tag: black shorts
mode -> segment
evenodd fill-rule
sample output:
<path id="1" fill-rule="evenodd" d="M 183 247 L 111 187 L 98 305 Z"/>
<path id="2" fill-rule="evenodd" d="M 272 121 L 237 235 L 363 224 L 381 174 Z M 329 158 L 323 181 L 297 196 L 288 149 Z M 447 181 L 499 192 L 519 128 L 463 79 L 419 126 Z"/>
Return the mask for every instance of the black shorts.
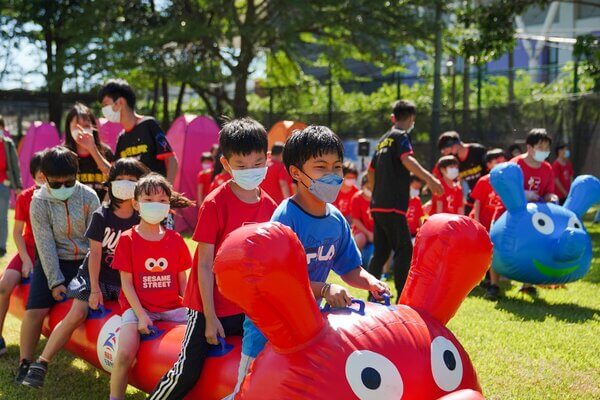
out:
<path id="1" fill-rule="evenodd" d="M 80 272 L 69 282 L 67 289 L 67 296 L 70 298 L 77 299 L 86 302 L 88 301 L 91 293 L 91 284 L 88 277 L 83 274 Z M 120 286 L 110 284 L 100 281 L 99 284 L 100 290 L 105 301 L 110 300 L 118 300 L 120 292 Z"/>
<path id="2" fill-rule="evenodd" d="M 32 277 L 29 289 L 29 293 L 27 301 L 26 310 L 50 308 L 58 302 L 52 297 L 52 292 L 49 288 L 47 278 L 44 272 L 39 259 L 37 259 L 34 265 Z M 76 275 L 83 260 L 59 260 L 60 271 L 61 271 L 65 279 L 64 286 L 67 287 L 69 283 Z"/>

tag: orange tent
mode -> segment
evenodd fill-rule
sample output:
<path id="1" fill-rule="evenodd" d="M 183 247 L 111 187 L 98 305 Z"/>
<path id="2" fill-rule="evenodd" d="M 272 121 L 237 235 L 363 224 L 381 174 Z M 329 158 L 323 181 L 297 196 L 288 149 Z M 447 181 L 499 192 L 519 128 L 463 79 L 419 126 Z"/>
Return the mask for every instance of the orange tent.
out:
<path id="1" fill-rule="evenodd" d="M 269 151 L 274 143 L 279 141 L 284 143 L 294 130 L 299 130 L 304 129 L 307 125 L 302 122 L 285 120 L 276 123 L 272 126 L 268 133 L 268 145 Z"/>

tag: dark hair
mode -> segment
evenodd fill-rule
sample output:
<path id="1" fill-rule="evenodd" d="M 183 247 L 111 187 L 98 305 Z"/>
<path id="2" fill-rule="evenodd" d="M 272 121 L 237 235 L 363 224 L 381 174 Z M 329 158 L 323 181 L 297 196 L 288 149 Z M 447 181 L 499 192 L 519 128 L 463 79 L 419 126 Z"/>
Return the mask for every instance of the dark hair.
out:
<path id="1" fill-rule="evenodd" d="M 76 175 L 78 172 L 79 165 L 78 160 L 78 156 L 71 150 L 63 146 L 56 146 L 47 150 L 46 150 L 42 157 L 40 168 L 43 174 L 47 177 L 64 177 Z"/>
<path id="2" fill-rule="evenodd" d="M 459 165 L 458 159 L 454 156 L 452 155 L 448 155 L 440 158 L 437 163 L 438 169 L 446 168 L 453 165 Z"/>
<path id="3" fill-rule="evenodd" d="M 511 157 L 513 155 L 511 154 L 515 151 L 513 150 L 517 150 L 521 153 L 523 153 L 523 151 L 520 145 L 516 143 L 512 143 L 508 148 L 508 152 Z"/>
<path id="4" fill-rule="evenodd" d="M 368 183 L 369 179 L 368 173 L 366 172 L 362 174 L 361 181 L 361 188 Z"/>
<path id="5" fill-rule="evenodd" d="M 215 162 L 213 156 L 211 152 L 203 152 L 201 155 L 201 162 L 202 162 L 207 160 Z"/>
<path id="6" fill-rule="evenodd" d="M 506 156 L 503 150 L 499 148 L 495 148 L 487 151 L 485 155 L 485 162 L 488 163 L 502 157 L 506 159 Z"/>
<path id="7" fill-rule="evenodd" d="M 309 159 L 319 157 L 325 154 L 337 154 L 339 158 L 343 161 L 344 155 L 344 150 L 342 142 L 338 136 L 326 126 L 320 126 L 312 125 L 300 130 L 296 131 L 287 139 L 283 154 L 283 160 L 287 170 L 289 171 L 291 165 L 301 168 Z"/>
<path id="8" fill-rule="evenodd" d="M 124 200 L 116 198 L 112 193 L 111 186 L 111 182 L 115 181 L 118 176 L 122 175 L 133 176 L 139 179 L 149 173 L 150 171 L 144 164 L 137 160 L 129 157 L 130 158 L 123 158 L 116 161 L 111 167 L 108 173 L 108 178 L 104 185 L 108 188 L 108 194 L 110 201 L 110 206 L 112 210 L 118 209 Z"/>
<path id="9" fill-rule="evenodd" d="M 455 131 L 448 131 L 443 133 L 439 136 L 437 146 L 440 151 L 448 147 L 452 146 L 461 142 L 460 135 Z"/>
<path id="10" fill-rule="evenodd" d="M 213 172 L 211 178 L 211 182 L 214 180 L 215 176 L 221 173 L 224 169 L 224 168 L 220 160 L 222 154 L 219 148 L 218 151 L 214 158 L 213 168 Z"/>
<path id="11" fill-rule="evenodd" d="M 100 101 L 101 103 L 103 99 L 108 96 L 114 101 L 121 97 L 124 98 L 128 106 L 133 110 L 135 109 L 136 101 L 136 96 L 132 88 L 128 83 L 128 82 L 122 79 L 111 79 L 106 82 L 104 86 L 100 90 L 98 96 L 99 103 Z"/>
<path id="12" fill-rule="evenodd" d="M 343 163 L 343 175 L 350 174 L 348 173 L 354 174 L 358 176 L 358 171 L 356 167 L 351 161 L 348 161 Z"/>
<path id="13" fill-rule="evenodd" d="M 134 191 L 134 198 L 137 200 L 141 194 L 149 195 L 164 192 L 169 197 L 171 208 L 183 208 L 196 205 L 194 201 L 187 198 L 181 194 L 173 190 L 171 185 L 164 176 L 157 173 L 151 172 L 139 180 Z"/>
<path id="14" fill-rule="evenodd" d="M 526 144 L 532 146 L 532 147 L 541 142 L 546 142 L 551 145 L 552 141 L 551 137 L 547 133 L 546 129 L 542 128 L 532 128 L 529 132 L 526 138 Z"/>
<path id="15" fill-rule="evenodd" d="M 3 128 L 5 128 L 5 122 L 3 117 L 1 115 L 0 118 L 0 126 Z"/>
<path id="16" fill-rule="evenodd" d="M 394 117 L 397 121 L 401 121 L 405 120 L 410 117 L 416 115 L 416 108 L 415 104 L 408 100 L 397 100 L 393 106 L 393 113 Z"/>
<path id="17" fill-rule="evenodd" d="M 46 150 L 34 153 L 30 160 L 29 165 L 29 171 L 32 177 L 35 178 L 36 173 L 40 171 L 41 169 L 41 165 L 42 159 L 45 153 L 45 151 Z"/>
<path id="18" fill-rule="evenodd" d="M 285 144 L 282 142 L 275 142 L 272 147 L 271 150 L 271 155 L 276 156 L 278 156 L 282 154 L 284 150 Z"/>
<path id="19" fill-rule="evenodd" d="M 65 141 L 64 146 L 75 152 L 77 151 L 77 145 L 75 140 L 73 139 L 70 124 L 74 118 L 80 118 L 90 121 L 93 131 L 93 135 L 96 146 L 101 153 L 104 153 L 104 147 L 102 144 L 98 131 L 98 127 L 96 118 L 90 108 L 81 103 L 76 102 L 68 112 L 65 119 Z"/>
<path id="20" fill-rule="evenodd" d="M 568 148 L 568 144 L 564 143 L 560 144 L 555 147 L 555 156 L 557 156 L 558 158 L 559 151 L 563 149 Z"/>
<path id="21" fill-rule="evenodd" d="M 409 185 L 413 183 L 414 182 L 418 182 L 422 184 L 425 183 L 419 177 L 413 174 L 411 174 L 409 180 Z"/>
<path id="22" fill-rule="evenodd" d="M 268 149 L 267 133 L 264 127 L 259 122 L 247 117 L 235 119 L 226 123 L 220 131 L 219 140 L 220 149 L 225 158 L 229 159 L 234 155 L 248 155 L 254 152 L 266 154 Z"/>

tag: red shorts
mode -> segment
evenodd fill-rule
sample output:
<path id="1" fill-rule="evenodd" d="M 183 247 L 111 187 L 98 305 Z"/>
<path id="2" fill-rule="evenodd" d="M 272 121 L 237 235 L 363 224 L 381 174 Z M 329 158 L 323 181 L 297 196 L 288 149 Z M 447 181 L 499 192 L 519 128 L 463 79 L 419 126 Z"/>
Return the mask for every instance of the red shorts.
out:
<path id="1" fill-rule="evenodd" d="M 21 257 L 20 257 L 18 253 L 11 259 L 11 260 L 6 268 L 6 270 L 14 270 L 20 273 L 21 273 L 22 263 Z M 26 246 L 27 252 L 33 263 L 34 261 L 35 263 L 35 245 L 31 245 L 27 244 Z"/>

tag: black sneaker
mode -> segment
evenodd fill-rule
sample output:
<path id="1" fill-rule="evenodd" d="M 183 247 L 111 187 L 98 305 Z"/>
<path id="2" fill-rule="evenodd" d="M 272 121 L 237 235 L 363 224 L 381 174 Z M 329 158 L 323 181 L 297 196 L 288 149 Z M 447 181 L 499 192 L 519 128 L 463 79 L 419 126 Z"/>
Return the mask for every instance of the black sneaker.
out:
<path id="1" fill-rule="evenodd" d="M 500 289 L 497 285 L 493 284 L 490 284 L 487 288 L 485 295 L 484 293 L 484 298 L 493 301 L 497 301 L 500 297 Z"/>
<path id="2" fill-rule="evenodd" d="M 7 251 L 5 248 L 0 248 L 0 257 L 4 257 L 2 256 L 6 255 Z"/>
<path id="3" fill-rule="evenodd" d="M 4 338 L 0 336 L 0 355 L 2 355 L 6 353 L 7 351 L 6 344 Z"/>
<path id="4" fill-rule="evenodd" d="M 31 362 L 28 360 L 26 360 L 25 359 L 20 362 L 15 379 L 17 383 L 21 384 L 26 376 L 27 376 L 28 372 Z"/>
<path id="5" fill-rule="evenodd" d="M 34 362 L 29 366 L 29 370 L 25 378 L 23 379 L 22 384 L 29 387 L 36 388 L 40 388 L 43 386 L 46 373 L 47 373 L 47 364 L 39 362 Z"/>
<path id="6" fill-rule="evenodd" d="M 537 296 L 538 293 L 536 288 L 534 286 L 528 285 L 522 285 L 520 289 L 519 288 L 519 292 L 530 295 L 531 296 Z"/>

